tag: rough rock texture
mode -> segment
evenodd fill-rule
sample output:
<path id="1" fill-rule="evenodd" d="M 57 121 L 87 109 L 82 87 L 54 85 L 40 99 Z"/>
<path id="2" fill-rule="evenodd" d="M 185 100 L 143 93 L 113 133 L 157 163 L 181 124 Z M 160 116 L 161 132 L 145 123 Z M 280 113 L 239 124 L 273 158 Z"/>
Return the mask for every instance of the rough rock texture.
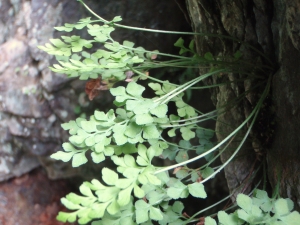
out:
<path id="1" fill-rule="evenodd" d="M 60 124 L 76 117 L 76 109 L 80 108 L 81 112 L 101 107 L 105 109 L 105 104 L 111 100 L 109 95 L 106 91 L 91 104 L 84 93 L 85 82 L 69 79 L 62 75 L 52 73 L 48 68 L 54 61 L 52 57 L 38 49 L 37 46 L 45 44 L 50 38 L 64 35 L 53 31 L 53 27 L 62 25 L 67 22 L 72 23 L 91 15 L 76 1 L 38 0 L 27 1 L 23 0 L 2 0 L 0 4 L 0 131 L 0 181 L 25 173 L 41 164 L 47 168 L 50 177 L 55 178 L 91 173 L 93 169 L 88 166 L 75 170 L 70 165 L 52 160 L 48 156 L 61 148 L 61 144 L 68 138 L 68 134 L 62 131 Z M 159 29 L 178 30 L 187 25 L 179 8 L 175 2 L 170 3 L 149 1 L 139 2 L 135 0 L 125 1 L 93 1 L 89 0 L 85 2 L 107 20 L 119 15 L 124 18 L 124 24 Z M 174 36 L 167 37 L 153 33 L 129 32 L 125 30 L 121 30 L 113 36 L 118 40 L 128 39 L 151 50 L 158 49 L 167 52 L 171 51 L 172 45 L 178 37 Z M 173 21 L 167 24 L 163 21 Z"/>
<path id="2" fill-rule="evenodd" d="M 266 31 L 265 25 L 270 25 L 270 19 L 267 13 L 269 6 L 237 0 L 233 1 L 200 1 L 192 0 L 187 2 L 194 30 L 198 32 L 225 35 L 249 43 L 259 49 L 264 51 L 270 57 L 272 44 L 269 33 L 260 38 L 260 34 Z M 242 101 L 237 102 L 236 98 L 253 87 L 256 83 L 260 81 L 240 73 L 230 73 L 214 76 L 205 82 L 209 83 L 223 83 L 231 81 L 232 83 L 220 86 L 212 91 L 212 99 L 217 108 L 220 109 L 225 106 L 225 110 L 222 109 L 217 119 L 216 126 L 216 134 L 219 141 L 221 141 L 237 128 L 250 114 L 257 101 L 258 97 L 255 93 L 259 93 L 261 89 L 255 89 L 255 92 L 248 93 Z M 260 145 L 255 133 L 252 133 L 250 138 L 246 141 L 234 160 L 225 168 L 225 173 L 228 185 L 231 192 L 235 192 L 234 198 L 239 191 L 246 192 L 251 190 L 253 184 L 250 179 L 251 173 L 257 168 L 256 151 L 259 151 Z M 210 51 L 215 56 L 231 56 L 238 50 L 242 53 L 243 59 L 253 64 L 253 71 L 251 68 L 241 68 L 253 74 L 264 76 L 264 74 L 259 74 L 255 69 L 255 63 L 264 60 L 255 51 L 238 42 L 223 38 L 219 38 L 200 36 L 195 36 L 198 51 L 201 56 Z M 224 164 L 236 150 L 249 127 L 245 126 L 232 141 L 228 150 L 222 153 L 221 159 Z M 200 74 L 208 71 L 206 70 L 201 70 Z M 242 82 L 233 82 L 238 80 L 245 80 Z"/>
<path id="3" fill-rule="evenodd" d="M 228 1 L 224 0 L 188 0 L 187 3 L 194 30 L 198 32 L 204 32 L 227 35 L 248 43 L 260 50 L 273 62 L 274 73 L 271 87 L 272 91 L 271 98 L 274 110 L 276 126 L 273 137 L 267 128 L 269 117 L 273 117 L 270 112 L 265 118 L 260 114 L 258 120 L 262 120 L 266 134 L 259 142 L 257 137 L 262 135 L 257 130 L 252 133 L 248 141 L 240 152 L 238 158 L 230 163 L 225 170 L 229 188 L 232 192 L 241 184 L 245 184 L 245 191 L 248 174 L 255 168 L 255 163 L 257 150 L 261 151 L 259 145 L 270 142 L 267 149 L 263 149 L 266 153 L 269 179 L 273 188 L 279 181 L 281 196 L 290 198 L 296 202 L 298 210 L 300 205 L 300 190 L 299 167 L 300 163 L 299 150 L 300 143 L 299 136 L 300 118 L 299 110 L 300 102 L 299 75 L 300 69 L 299 64 L 300 54 L 299 50 L 300 38 L 300 0 L 294 0 L 285 1 L 281 0 L 270 1 L 266 0 L 257 0 L 253 1 L 237 0 Z M 200 55 L 210 50 L 215 56 L 221 53 L 224 55 L 233 54 L 238 48 L 249 62 L 267 64 L 267 61 L 256 53 L 246 48 L 241 44 L 222 39 L 196 36 L 197 48 Z M 262 90 L 256 90 L 250 93 L 244 101 L 232 107 L 224 114 L 219 116 L 216 127 L 217 135 L 219 142 L 249 115 L 249 111 L 257 99 L 256 94 Z M 227 85 L 214 89 L 212 96 L 217 108 L 247 90 L 255 84 L 256 80 L 251 79 L 242 83 L 231 85 Z M 242 77 L 238 74 L 229 74 L 221 81 L 235 80 Z M 225 162 L 234 152 L 229 150 L 222 154 L 222 161 Z M 216 77 L 206 82 L 220 82 L 220 78 Z M 232 148 L 238 145 L 233 143 Z M 225 121 L 227 125 L 221 124 Z"/>
<path id="4" fill-rule="evenodd" d="M 66 224 L 56 220 L 56 217 L 59 211 L 66 210 L 60 203 L 60 198 L 64 197 L 68 193 L 72 191 L 69 184 L 66 180 L 62 180 L 50 181 L 44 169 L 40 167 L 39 168 L 20 177 L 3 182 L 0 185 L 0 221 L 1 225 L 61 225 Z M 71 225 L 76 223 L 67 223 Z"/>
<path id="5" fill-rule="evenodd" d="M 295 203 L 299 211 L 300 209 L 300 179 L 299 175 L 300 169 L 300 141 L 299 137 L 300 129 L 300 82 L 299 78 L 300 70 L 300 29 L 299 25 L 300 17 L 300 1 L 286 1 L 276 0 L 274 3 L 274 17 L 272 27 L 276 49 L 276 59 L 280 66 L 273 78 L 273 99 L 276 115 L 276 127 L 273 140 L 272 147 L 268 152 L 268 158 L 269 178 L 274 187 L 279 181 L 280 185 L 280 195 L 291 198 Z"/>

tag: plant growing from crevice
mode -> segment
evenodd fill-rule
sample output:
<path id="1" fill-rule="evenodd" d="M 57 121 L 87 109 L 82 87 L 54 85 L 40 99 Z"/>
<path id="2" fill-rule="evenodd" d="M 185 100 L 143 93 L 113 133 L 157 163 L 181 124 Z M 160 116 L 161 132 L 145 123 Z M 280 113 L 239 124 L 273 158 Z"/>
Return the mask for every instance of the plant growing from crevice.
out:
<path id="1" fill-rule="evenodd" d="M 111 21 L 107 21 L 98 16 L 82 2 L 97 19 L 85 18 L 74 24 L 68 24 L 54 28 L 60 31 L 70 32 L 74 29 L 86 29 L 91 39 L 84 39 L 79 36 L 63 36 L 59 39 L 50 39 L 50 42 L 39 48 L 56 57 L 58 63 L 50 67 L 52 71 L 85 80 L 94 79 L 87 82 L 89 98 L 93 99 L 100 90 L 109 90 L 115 99 L 116 110 L 112 109 L 106 112 L 96 110 L 89 119 L 81 118 L 62 124 L 63 129 L 69 131 L 70 136 L 69 141 L 63 144 L 63 151 L 59 151 L 51 155 L 52 158 L 66 162 L 71 162 L 73 167 L 78 167 L 88 162 L 86 155 L 90 154 L 93 163 L 102 163 L 109 158 L 116 166 L 114 170 L 105 167 L 101 170 L 102 181 L 94 179 L 83 183 L 79 188 L 81 195 L 70 193 L 61 202 L 73 212 L 60 212 L 57 219 L 64 222 L 73 222 L 78 220 L 79 224 L 85 224 L 93 221 L 92 225 L 129 224 L 152 224 L 153 220 L 160 224 L 194 224 L 203 210 L 188 218 L 183 215 L 184 204 L 179 200 L 191 196 L 197 198 L 207 198 L 203 183 L 211 179 L 233 160 L 248 137 L 270 88 L 270 77 L 266 80 L 259 77 L 264 88 L 260 98 L 250 114 L 235 130 L 219 143 L 211 142 L 216 131 L 200 126 L 201 122 L 208 120 L 214 120 L 231 105 L 241 100 L 247 93 L 242 94 L 233 102 L 208 113 L 203 113 L 186 103 L 183 99 L 184 93 L 189 90 L 209 88 L 224 84 L 201 86 L 200 82 L 211 76 L 223 76 L 228 73 L 242 73 L 251 78 L 255 77 L 254 68 L 262 73 L 270 73 L 271 66 L 255 65 L 243 60 L 239 50 L 231 57 L 215 57 L 210 53 L 201 56 L 196 53 L 193 40 L 187 47 L 181 37 L 174 45 L 179 48 L 179 56 L 146 50 L 141 47 L 135 47 L 133 42 L 127 41 L 120 43 L 114 40 L 110 35 L 117 27 L 135 29 L 154 32 L 164 32 L 161 31 L 130 27 L 118 24 L 122 18 L 116 17 Z M 237 204 L 241 209 L 232 214 L 227 214 L 224 210 L 218 213 L 219 224 L 261 224 L 256 221 L 266 221 L 270 224 L 282 224 L 286 221 L 300 218 L 299 213 L 291 212 L 292 204 L 290 200 L 269 200 L 264 191 L 257 190 L 253 198 L 243 195 L 238 195 Z M 168 67 L 197 68 L 202 66 L 210 68 L 209 72 L 188 80 L 182 84 L 171 83 L 166 80 L 161 80 L 152 75 L 151 69 Z M 233 155 L 222 165 L 213 168 L 212 164 L 237 136 L 240 136 L 240 129 L 248 127 Z M 172 159 L 176 164 L 165 167 L 152 164 L 155 158 Z M 142 96 L 146 88 L 137 82 L 148 79 L 148 86 L 156 97 L 148 98 Z M 196 161 L 204 157 L 207 162 L 197 168 L 189 168 L 189 163 Z M 234 40 L 233 38 L 217 35 L 177 32 L 165 32 L 169 33 L 212 36 Z M 170 103 L 177 107 L 176 115 L 168 112 Z M 212 217 L 205 217 L 205 224 L 217 224 Z M 115 84 L 124 80 L 129 83 L 125 86 L 116 86 Z M 195 152 L 197 156 L 189 159 L 189 152 Z M 100 45 L 104 47 L 95 50 L 91 47 Z M 173 142 L 173 137 L 180 137 L 179 142 Z M 245 46 L 256 50 L 244 42 Z"/>

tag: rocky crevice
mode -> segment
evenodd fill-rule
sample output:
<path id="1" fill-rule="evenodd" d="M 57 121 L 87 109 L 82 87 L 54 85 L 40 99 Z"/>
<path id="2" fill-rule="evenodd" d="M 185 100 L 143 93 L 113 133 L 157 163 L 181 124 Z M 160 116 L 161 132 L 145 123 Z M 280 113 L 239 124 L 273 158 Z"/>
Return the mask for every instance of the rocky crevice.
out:
<path id="1" fill-rule="evenodd" d="M 296 208 L 300 209 L 300 193 L 299 164 L 299 129 L 300 125 L 299 102 L 300 92 L 298 75 L 300 71 L 299 63 L 300 55 L 299 49 L 300 31 L 299 25 L 300 11 L 300 3 L 296 0 L 282 1 L 256 0 L 251 3 L 242 0 L 226 1 L 222 0 L 210 1 L 202 0 L 198 1 L 192 0 L 187 3 L 193 25 L 193 29 L 197 32 L 204 32 L 227 35 L 249 43 L 264 53 L 273 65 L 275 73 L 266 75 L 272 75 L 271 95 L 268 100 L 268 116 L 260 115 L 259 122 L 269 122 L 265 120 L 275 120 L 271 122 L 276 124 L 273 131 L 267 129 L 268 124 L 262 126 L 269 133 L 264 136 L 258 131 L 252 133 L 248 142 L 239 153 L 248 157 L 240 157 L 231 163 L 225 170 L 229 188 L 232 191 L 245 181 L 256 157 L 255 153 L 257 136 L 264 143 L 268 143 L 268 148 L 264 147 L 262 152 L 267 158 L 269 180 L 273 188 L 280 182 L 280 193 L 282 197 L 289 197 L 298 204 Z M 241 45 L 228 42 L 224 43 L 216 39 L 211 40 L 197 36 L 196 40 L 199 54 L 203 54 L 211 48 L 214 55 L 233 53 L 238 49 L 242 52 L 243 56 L 251 62 L 266 63 L 265 59 Z M 219 116 L 218 121 L 225 121 L 230 126 L 225 126 L 217 122 L 216 131 L 223 133 L 216 136 L 220 142 L 249 114 L 249 110 L 257 97 L 253 91 L 242 104 L 232 107 L 223 115 Z M 223 86 L 214 90 L 212 96 L 217 107 L 236 97 L 239 91 L 243 92 L 255 85 L 255 79 L 238 85 L 231 85 Z M 230 74 L 223 80 L 232 81 L 242 77 L 235 74 Z M 232 155 L 233 151 L 226 151 L 221 157 L 223 162 Z M 216 83 L 218 78 L 206 81 Z"/>

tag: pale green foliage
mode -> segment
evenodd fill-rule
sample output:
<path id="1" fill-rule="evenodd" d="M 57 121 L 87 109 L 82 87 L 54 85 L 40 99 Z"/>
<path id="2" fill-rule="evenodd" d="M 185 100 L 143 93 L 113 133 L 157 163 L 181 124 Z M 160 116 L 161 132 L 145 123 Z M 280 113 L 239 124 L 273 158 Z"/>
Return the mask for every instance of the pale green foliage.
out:
<path id="1" fill-rule="evenodd" d="M 76 211 L 69 213 L 61 212 L 58 216 L 58 220 L 72 222 L 77 218 L 81 225 L 95 219 L 103 219 L 93 224 L 118 224 L 125 221 L 129 224 L 140 224 L 150 220 L 158 220 L 160 224 L 167 224 L 171 222 L 181 224 L 180 214 L 181 210 L 172 210 L 179 202 L 169 207 L 168 202 L 172 199 L 185 198 L 190 195 L 200 198 L 207 198 L 203 184 L 197 183 L 185 184 L 180 181 L 180 175 L 175 178 L 170 178 L 167 173 L 153 174 L 157 170 L 151 163 L 152 158 L 161 155 L 168 145 L 160 140 L 163 125 L 177 124 L 169 119 L 174 120 L 174 116 L 167 117 L 168 105 L 157 101 L 157 97 L 151 99 L 143 98 L 142 95 L 145 88 L 131 81 L 126 88 L 121 86 L 110 90 L 115 99 L 115 104 L 119 106 L 115 113 L 113 109 L 106 113 L 97 111 L 88 120 L 81 118 L 62 124 L 62 127 L 70 133 L 69 141 L 63 144 L 64 151 L 59 151 L 51 155 L 52 158 L 62 160 L 66 162 L 72 160 L 73 167 L 79 166 L 87 162 L 85 154 L 90 149 L 92 160 L 96 163 L 104 161 L 106 156 L 110 156 L 112 160 L 117 166 L 117 171 L 125 178 L 120 178 L 116 172 L 106 168 L 102 169 L 102 177 L 105 185 L 96 180 L 84 183 L 80 189 L 83 196 L 76 195 L 72 193 L 62 199 L 62 203 L 68 208 Z M 155 85 L 165 94 L 173 89 L 169 84 L 162 85 Z M 181 94 L 170 101 L 180 101 L 184 105 Z M 180 143 L 185 148 L 191 147 L 188 141 Z M 134 204 L 131 195 L 139 199 Z M 138 153 L 136 159 L 129 154 Z M 144 142 L 149 143 L 150 147 L 143 146 Z M 176 158 L 181 157 L 181 152 L 179 151 Z M 197 181 L 198 173 L 193 181 Z M 124 157 L 117 157 L 123 153 Z M 124 213 L 121 211 L 126 211 L 126 218 Z"/>
<path id="2" fill-rule="evenodd" d="M 133 42 L 125 41 L 121 44 L 113 40 L 110 34 L 115 30 L 116 22 L 121 21 L 121 17 L 116 17 L 111 21 L 105 21 L 103 25 L 96 24 L 99 20 L 94 21 L 90 18 L 82 19 L 76 24 L 68 24 L 55 28 L 60 31 L 70 32 L 74 29 L 81 29 L 86 28 L 92 39 L 87 40 L 77 36 L 63 36 L 59 39 L 51 39 L 50 42 L 39 48 L 56 57 L 59 64 L 54 64 L 51 70 L 84 80 L 101 77 L 103 81 L 108 81 L 107 86 L 115 100 L 116 110 L 112 109 L 106 112 L 96 110 L 89 119 L 81 118 L 62 124 L 62 128 L 69 131 L 69 141 L 62 145 L 63 150 L 52 154 L 50 158 L 72 163 L 73 168 L 87 163 L 88 159 L 85 154 L 89 153 L 93 162 L 98 163 L 105 161 L 108 156 L 116 166 L 115 170 L 104 167 L 101 172 L 102 176 L 102 181 L 94 179 L 90 182 L 85 182 L 79 187 L 81 195 L 70 193 L 60 201 L 72 212 L 60 212 L 57 219 L 64 222 L 75 222 L 77 219 L 79 224 L 86 224 L 92 221 L 92 225 L 133 225 L 137 224 L 150 225 L 154 221 L 161 225 L 180 225 L 190 223 L 186 217 L 182 216 L 184 207 L 182 203 L 174 200 L 188 197 L 203 198 L 207 197 L 202 180 L 213 177 L 218 171 L 209 166 L 216 158 L 211 140 L 214 135 L 214 131 L 198 126 L 200 122 L 212 118 L 214 114 L 202 114 L 183 100 L 184 92 L 207 77 L 227 70 L 212 66 L 210 72 L 195 78 L 180 85 L 172 84 L 167 81 L 160 81 L 144 74 L 150 69 L 162 67 L 154 61 L 159 51 L 147 51 L 141 47 L 135 47 Z M 226 225 L 241 224 L 245 222 L 252 224 L 266 220 L 271 225 L 292 224 L 299 219 L 299 214 L 292 212 L 293 206 L 291 201 L 286 199 L 270 200 L 264 191 L 257 191 L 254 199 L 244 195 L 239 195 L 237 201 L 241 209 L 230 215 L 221 210 L 218 214 L 219 223 Z M 186 48 L 181 37 L 174 45 L 180 48 L 180 56 L 186 53 L 193 54 L 192 58 L 177 56 L 171 65 L 190 66 L 199 66 L 199 63 L 208 64 L 217 63 L 210 52 L 201 57 L 195 53 L 193 40 Z M 188 168 L 185 163 L 189 158 L 190 150 L 199 155 L 203 154 L 208 163 L 196 169 Z M 170 176 L 169 168 L 161 168 L 153 165 L 152 160 L 157 157 L 173 160 L 180 164 L 172 166 L 174 176 Z M 136 83 L 139 79 L 151 79 L 157 82 L 147 83 L 154 92 L 155 98 L 143 98 L 145 87 Z M 122 86 L 112 87 L 115 82 L 126 79 L 129 83 L 126 87 Z M 177 107 L 175 115 L 168 113 L 170 102 Z M 213 218 L 206 217 L 205 224 L 210 225 L 217 224 Z M 179 136 L 183 139 L 175 143 L 166 142 L 165 137 L 169 140 Z M 93 51 L 94 44 L 100 44 L 104 47 Z M 235 61 L 242 56 L 237 51 L 234 56 Z"/>
<path id="3" fill-rule="evenodd" d="M 110 110 L 106 113 L 96 110 L 89 120 L 81 118 L 62 124 L 62 127 L 70 133 L 69 141 L 63 144 L 64 151 L 59 151 L 51 155 L 52 158 L 62 160 L 66 162 L 72 160 L 72 166 L 76 167 L 88 162 L 85 153 L 90 149 L 92 160 L 96 163 L 103 161 L 109 156 L 117 167 L 117 173 L 105 167 L 102 171 L 102 179 L 106 183 L 102 185 L 99 181 L 85 182 L 80 189 L 83 196 L 76 195 L 72 193 L 62 199 L 62 203 L 68 208 L 75 211 L 68 213 L 62 212 L 57 216 L 58 220 L 71 222 L 78 218 L 79 224 L 85 224 L 94 219 L 102 219 L 94 224 L 122 224 L 125 220 L 127 224 L 140 224 L 152 220 L 157 220 L 161 224 L 167 224 L 171 222 L 175 224 L 182 224 L 180 210 L 173 211 L 174 206 L 168 204 L 171 199 L 185 198 L 191 195 L 198 198 L 206 198 L 206 193 L 202 184 L 196 182 L 187 185 L 179 180 L 184 177 L 170 178 L 167 173 L 154 174 L 158 168 L 151 165 L 152 158 L 160 155 L 170 146 L 161 140 L 162 126 L 178 124 L 174 119 L 181 117 L 173 115 L 167 116 L 168 104 L 157 101 L 157 97 L 150 99 L 141 97 L 146 88 L 132 81 L 125 87 L 121 86 L 109 89 L 115 98 L 115 104 L 119 107 L 116 111 Z M 162 86 L 155 85 L 161 89 L 163 94 L 167 94 L 166 90 L 174 90 L 168 83 Z M 186 105 L 182 100 L 182 95 L 170 99 L 170 101 L 180 101 L 182 105 Z M 183 148 L 192 147 L 187 140 L 180 143 Z M 175 152 L 178 162 L 182 151 Z M 138 153 L 136 159 L 129 154 Z M 199 173 L 191 180 L 196 181 L 199 176 Z M 201 171 L 204 175 L 209 166 Z M 151 144 L 148 148 L 141 143 Z M 132 196 L 138 199 L 134 204 Z M 190 118 L 188 114 L 183 118 Z M 125 157 L 118 157 L 121 153 Z M 191 175 L 186 173 L 185 177 Z M 121 178 L 118 173 L 122 174 Z"/>
<path id="4" fill-rule="evenodd" d="M 98 163 L 104 161 L 106 156 L 118 155 L 122 154 L 128 154 L 136 152 L 135 144 L 147 142 L 155 149 L 155 156 L 162 154 L 164 149 L 168 148 L 168 144 L 164 143 L 160 141 L 162 131 L 164 126 L 168 125 L 172 126 L 178 124 L 174 118 L 180 119 L 172 114 L 169 118 L 167 115 L 168 108 L 167 104 L 156 102 L 156 98 L 150 99 L 141 97 L 145 88 L 134 82 L 130 82 L 126 88 L 122 86 L 115 88 L 111 88 L 110 91 L 115 98 L 115 104 L 120 107 L 115 111 L 110 109 L 107 113 L 95 111 L 93 116 L 88 120 L 81 118 L 62 124 L 63 129 L 69 130 L 70 136 L 69 141 L 63 144 L 64 151 L 59 151 L 51 155 L 52 158 L 61 160 L 65 162 L 72 160 L 72 166 L 77 167 L 87 162 L 85 154 L 90 149 L 93 162 Z M 189 140 L 195 136 L 195 132 L 190 130 L 198 127 L 194 124 L 181 128 L 182 135 L 185 140 Z M 176 159 L 177 163 L 188 159 L 187 150 L 179 150 Z M 199 127 L 197 131 L 199 139 L 205 141 L 206 144 L 208 140 L 212 135 L 208 136 L 200 132 Z M 186 105 L 182 100 L 182 95 L 170 100 L 176 102 L 180 101 L 182 105 Z M 172 90 L 166 83 L 161 90 Z M 179 128 L 171 128 L 172 133 Z M 185 115 L 184 118 L 190 118 L 190 115 Z M 167 132 L 171 138 L 174 135 Z M 198 115 L 194 112 L 193 116 Z"/>
<path id="5" fill-rule="evenodd" d="M 175 128 L 173 128 L 168 131 L 168 136 L 172 137 L 176 136 L 175 132 L 177 131 L 175 130 L 180 130 L 181 135 L 183 139 L 188 141 L 189 140 L 195 137 L 195 132 L 193 131 L 192 130 L 198 127 L 196 124 L 187 125 L 183 127 L 175 127 L 180 123 L 176 122 L 182 118 L 188 119 L 186 118 L 190 118 L 198 116 L 197 115 L 194 108 L 185 103 L 182 99 L 183 95 L 184 94 L 180 94 L 170 99 L 170 101 L 174 101 L 177 107 L 177 111 L 178 115 L 170 115 L 170 124 Z M 167 82 L 166 82 L 162 85 L 161 85 L 157 83 L 149 83 L 149 87 L 154 90 L 156 95 L 160 96 L 164 96 L 166 95 L 175 89 L 175 87 Z M 190 121 L 193 122 L 193 120 Z"/>
<path id="6" fill-rule="evenodd" d="M 180 38 L 175 42 L 174 46 L 179 47 L 180 49 L 179 54 L 181 55 L 187 52 L 194 53 L 192 54 L 196 55 L 196 53 L 194 49 L 194 40 L 191 41 L 187 49 L 184 45 L 184 40 L 181 38 Z"/>
<path id="7" fill-rule="evenodd" d="M 277 198 L 279 199 L 273 199 L 269 198 L 266 192 L 262 190 L 256 189 L 254 195 L 251 199 L 248 195 L 240 194 L 237 197 L 237 204 L 240 209 L 237 209 L 234 213 L 228 214 L 222 210 L 218 214 L 219 225 L 238 225 L 247 224 L 252 225 L 256 224 L 273 225 L 295 225 L 299 224 L 300 219 L 300 215 L 297 211 L 292 211 L 294 207 L 294 203 L 289 199 Z M 205 217 L 205 225 L 217 225 L 216 221 L 210 217 Z"/>
<path id="8" fill-rule="evenodd" d="M 78 223 L 84 224 L 94 219 L 98 219 L 103 217 L 105 212 L 112 216 L 116 216 L 120 211 L 127 210 L 132 201 L 131 194 L 138 198 L 142 198 L 145 196 L 145 192 L 140 186 L 142 180 L 144 184 L 160 185 L 162 183 L 159 179 L 152 175 L 154 169 L 150 162 L 153 156 L 152 154 L 147 154 L 145 146 L 139 145 L 138 150 L 139 158 L 144 159 L 135 163 L 135 159 L 130 155 L 126 155 L 122 157 L 113 156 L 112 159 L 118 167 L 117 169 L 119 173 L 123 175 L 124 178 L 119 178 L 119 174 L 107 168 L 102 168 L 102 178 L 106 185 L 102 184 L 97 180 L 93 179 L 91 183 L 85 182 L 80 186 L 80 191 L 83 196 L 79 196 L 72 193 L 62 199 L 63 204 L 70 209 L 75 211 L 71 213 L 60 213 L 58 219 L 65 222 L 68 221 L 73 220 L 74 216 L 79 218 Z M 138 164 L 141 162 L 142 166 Z"/>
<path id="9" fill-rule="evenodd" d="M 156 176 L 154 175 L 155 167 L 151 165 L 151 161 L 155 154 L 155 150 L 152 148 L 147 149 L 143 144 L 138 144 L 138 155 L 136 159 L 130 155 L 125 155 L 124 157 L 112 156 L 111 159 L 117 166 L 117 173 L 107 168 L 102 168 L 102 179 L 105 185 L 94 179 L 90 182 L 84 182 L 80 187 L 81 196 L 73 193 L 68 194 L 65 198 L 62 199 L 62 203 L 68 208 L 75 211 L 68 213 L 64 212 L 60 212 L 57 218 L 61 221 L 66 222 L 73 222 L 77 217 L 80 224 L 85 224 L 94 219 L 103 219 L 97 223 L 93 224 L 123 224 L 120 222 L 126 220 L 128 224 L 140 224 L 149 220 L 157 220 L 162 222 L 159 224 L 168 224 L 168 222 L 180 221 L 180 214 L 183 208 L 182 204 L 175 202 L 172 206 L 167 203 L 172 199 L 177 199 L 178 197 L 185 198 L 190 194 L 195 197 L 205 198 L 206 196 L 203 185 L 199 183 L 195 183 L 186 185 L 174 178 L 170 178 L 166 172 Z M 133 196 L 138 199 L 133 205 Z M 118 174 L 122 175 L 122 179 Z M 119 221 L 119 223 L 114 222 Z"/>
<path id="10" fill-rule="evenodd" d="M 167 124 L 169 120 L 166 114 L 168 109 L 167 105 L 155 103 L 152 99 L 148 99 L 141 97 L 145 87 L 132 82 L 125 88 L 123 87 L 111 88 L 111 92 L 116 98 L 117 104 L 121 105 L 125 108 L 118 108 L 115 113 L 113 109 L 106 113 L 98 111 L 95 111 L 94 115 L 90 117 L 90 121 L 79 117 L 76 121 L 71 121 L 61 125 L 65 130 L 69 130 L 70 135 L 69 142 L 63 144 L 64 151 L 59 151 L 50 157 L 62 160 L 66 162 L 72 159 L 73 168 L 79 166 L 87 162 L 85 155 L 86 151 L 91 150 L 92 159 L 96 164 L 106 159 L 105 156 L 112 156 L 114 153 L 118 155 L 122 153 L 126 154 L 136 152 L 135 145 L 138 143 L 149 142 L 155 150 L 155 155 L 160 155 L 163 149 L 169 146 L 165 144 L 161 144 L 159 140 L 162 130 L 160 124 Z"/>
<path id="11" fill-rule="evenodd" d="M 39 48 L 45 51 L 49 54 L 56 56 L 59 64 L 54 64 L 51 68 L 54 72 L 66 74 L 71 77 L 78 77 L 82 80 L 86 80 L 90 78 L 98 78 L 98 74 L 100 74 L 104 80 L 109 78 L 117 81 L 126 79 L 125 72 L 129 70 L 129 67 L 148 61 L 151 61 L 152 54 L 145 54 L 145 49 L 141 47 L 133 48 L 134 43 L 125 40 L 122 45 L 111 38 L 110 33 L 115 30 L 112 24 L 97 25 L 89 18 L 85 19 L 81 19 L 77 24 L 66 24 L 61 27 L 56 27 L 56 30 L 70 32 L 74 29 L 81 29 L 86 28 L 88 33 L 92 38 L 91 40 L 82 39 L 80 36 L 62 36 L 61 39 L 50 39 L 51 44 L 49 43 L 45 44 L 45 46 L 39 46 Z M 105 49 L 99 49 L 93 52 L 86 52 L 87 49 L 91 49 L 94 43 L 102 43 Z M 121 17 L 115 17 L 111 23 L 118 21 L 120 21 Z M 155 54 L 156 50 L 152 52 Z"/>

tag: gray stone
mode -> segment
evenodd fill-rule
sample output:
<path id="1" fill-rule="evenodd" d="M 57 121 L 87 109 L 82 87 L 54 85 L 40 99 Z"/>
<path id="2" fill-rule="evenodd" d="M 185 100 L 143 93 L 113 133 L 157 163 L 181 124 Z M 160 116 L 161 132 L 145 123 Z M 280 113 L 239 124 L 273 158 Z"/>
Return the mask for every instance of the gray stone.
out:
<path id="1" fill-rule="evenodd" d="M 50 38 L 56 38 L 67 34 L 58 32 L 53 27 L 62 25 L 66 23 L 74 23 L 81 19 L 92 15 L 77 1 L 61 0 L 34 0 L 30 1 L 10 0 L 2 0 L 0 10 L 0 135 L 0 181 L 25 173 L 40 165 L 44 166 L 51 178 L 67 177 L 77 175 L 87 177 L 92 174 L 97 174 L 98 170 L 89 165 L 85 167 L 74 169 L 68 164 L 50 159 L 49 155 L 61 149 L 61 144 L 67 140 L 69 136 L 67 132 L 63 131 L 60 124 L 76 118 L 75 108 L 80 106 L 81 111 L 91 113 L 96 107 L 105 109 L 106 105 L 112 101 L 111 97 L 106 91 L 92 102 L 90 102 L 84 92 L 85 82 L 67 78 L 63 75 L 51 72 L 47 67 L 56 61 L 49 55 L 37 48 L 38 45 L 43 45 L 48 42 Z M 86 3 L 100 15 L 109 20 L 116 16 L 122 16 L 125 20 L 121 22 L 127 25 L 158 29 L 177 30 L 182 30 L 187 24 L 183 17 L 182 13 L 175 2 L 155 1 L 139 1 L 135 0 L 125 1 L 120 0 L 114 1 L 95 1 L 87 0 Z M 113 34 L 116 40 L 122 41 L 127 39 L 150 50 L 158 49 L 170 53 L 178 36 L 166 35 L 154 33 L 145 33 L 120 29 Z M 76 30 L 73 34 L 86 36 L 85 32 Z"/>

